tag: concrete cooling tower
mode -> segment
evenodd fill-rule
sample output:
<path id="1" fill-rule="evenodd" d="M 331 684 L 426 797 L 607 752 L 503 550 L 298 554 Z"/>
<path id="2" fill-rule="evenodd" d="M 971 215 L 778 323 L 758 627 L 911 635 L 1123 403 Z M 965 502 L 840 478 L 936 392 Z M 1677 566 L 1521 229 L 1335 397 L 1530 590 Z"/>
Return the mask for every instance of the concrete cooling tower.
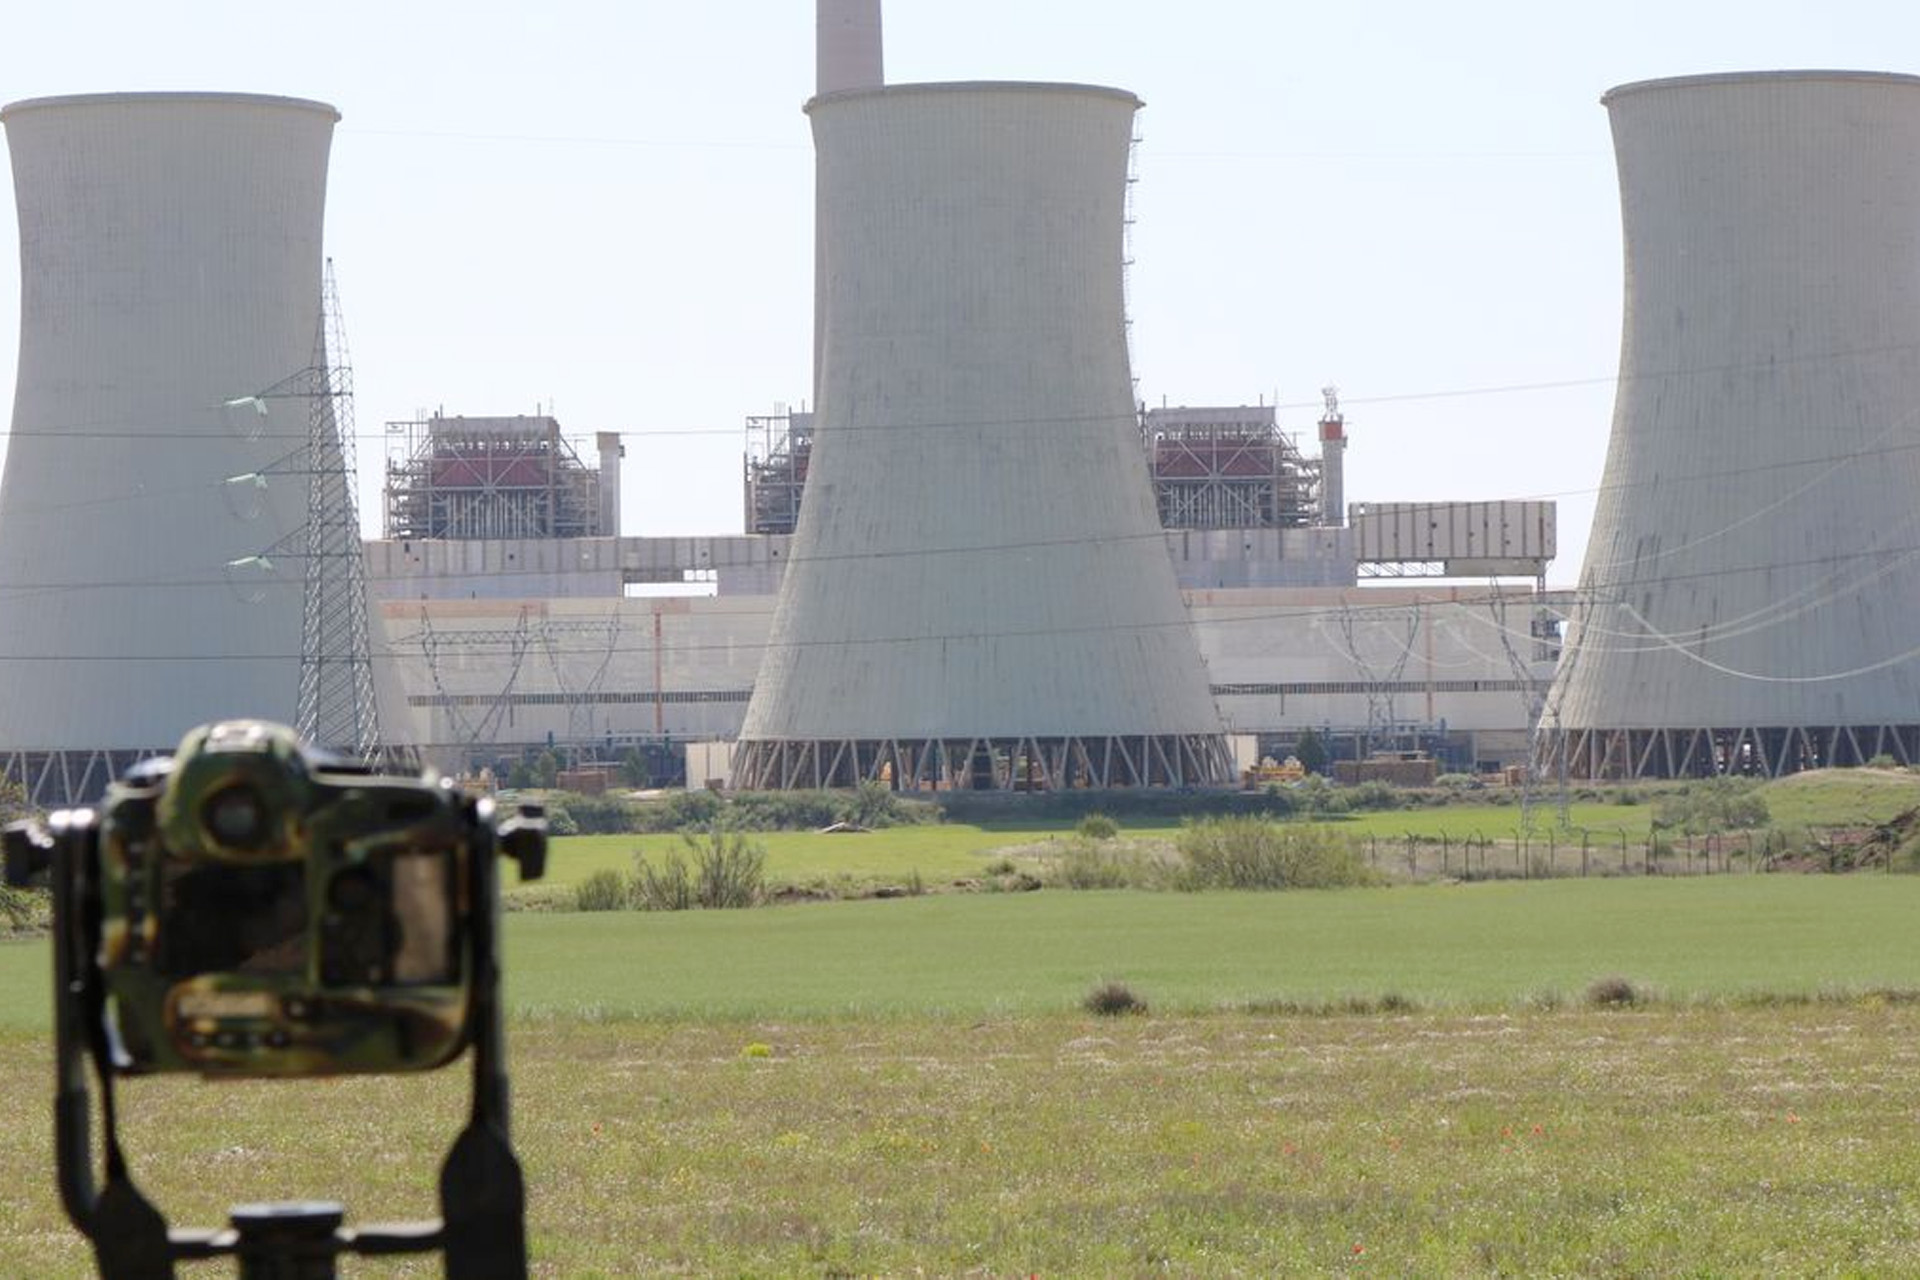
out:
<path id="1" fill-rule="evenodd" d="M 1625 85 L 1605 95 L 1616 142 L 1625 242 L 1625 318 L 1619 388 L 1605 472 L 1567 650 L 1546 705 L 1544 761 L 1588 777 L 1688 776 L 1722 771 L 1772 774 L 1884 756 L 1920 763 L 1920 310 L 1920 78 L 1878 74 L 1783 72 L 1693 77 Z"/>
<path id="2" fill-rule="evenodd" d="M 972 83 L 891 87 L 823 95 L 809 105 L 817 147 L 822 275 L 819 392 L 807 489 L 768 644 L 735 756 L 735 785 L 750 787 L 844 786 L 868 778 L 910 788 L 1189 784 L 1226 780 L 1231 762 L 1155 514 L 1135 414 L 1122 300 L 1125 188 L 1136 97 L 1117 90 L 1069 85 Z"/>
<path id="3" fill-rule="evenodd" d="M 313 364 L 322 293 L 322 212 L 334 109 L 282 98 L 197 93 L 62 97 L 15 103 L 1 112 L 13 164 L 21 241 L 21 335 L 12 432 L 0 488 L 0 761 L 44 803 L 97 796 L 109 775 L 143 754 L 170 751 L 189 726 L 224 716 L 259 716 L 294 722 L 301 669 L 304 543 L 311 465 L 305 462 L 312 400 L 295 385 Z"/>

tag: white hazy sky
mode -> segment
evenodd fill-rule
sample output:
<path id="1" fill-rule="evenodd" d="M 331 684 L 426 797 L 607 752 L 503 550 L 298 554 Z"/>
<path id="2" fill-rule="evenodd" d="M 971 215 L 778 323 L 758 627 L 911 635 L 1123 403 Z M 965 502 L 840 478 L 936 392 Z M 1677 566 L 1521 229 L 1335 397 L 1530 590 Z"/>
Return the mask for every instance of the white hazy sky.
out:
<path id="1" fill-rule="evenodd" d="M 1903 0 L 1348 0 L 892 0 L 885 15 L 888 80 L 1041 79 L 1115 84 L 1143 97 L 1132 287 L 1135 375 L 1151 404 L 1281 403 L 1286 424 L 1310 440 L 1322 384 L 1337 383 L 1349 417 L 1349 500 L 1551 497 L 1560 501 L 1559 583 L 1576 578 L 1607 438 L 1620 320 L 1619 213 L 1602 91 L 1623 81 L 1777 67 L 1920 71 L 1920 7 Z M 289 94 L 332 102 L 344 113 L 333 148 L 327 223 L 355 365 L 363 503 L 375 501 L 385 422 L 436 407 L 469 415 L 554 410 L 569 434 L 627 431 L 626 533 L 738 532 L 743 417 L 808 396 L 811 312 L 811 144 L 801 105 L 813 90 L 813 1 L 343 0 L 298 5 L 268 0 L 12 5 L 0 34 L 0 100 L 82 92 L 193 89 Z M 0 250 L 0 388 L 10 405 L 17 337 L 17 253 Z M 17 244 L 9 200 L 0 209 L 0 246 Z"/>

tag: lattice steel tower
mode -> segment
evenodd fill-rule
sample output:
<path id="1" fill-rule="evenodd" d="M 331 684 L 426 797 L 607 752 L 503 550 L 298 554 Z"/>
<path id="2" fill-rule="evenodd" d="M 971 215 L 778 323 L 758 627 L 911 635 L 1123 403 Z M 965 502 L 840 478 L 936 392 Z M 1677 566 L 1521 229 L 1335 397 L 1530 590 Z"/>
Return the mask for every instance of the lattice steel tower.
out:
<path id="1" fill-rule="evenodd" d="M 304 596 L 296 728 L 307 740 L 370 760 L 380 752 L 380 743 L 369 630 L 365 565 L 355 499 L 353 375 L 331 258 L 325 263 L 320 314 L 312 365 L 305 372 L 309 404 L 307 519 L 305 529 Z"/>

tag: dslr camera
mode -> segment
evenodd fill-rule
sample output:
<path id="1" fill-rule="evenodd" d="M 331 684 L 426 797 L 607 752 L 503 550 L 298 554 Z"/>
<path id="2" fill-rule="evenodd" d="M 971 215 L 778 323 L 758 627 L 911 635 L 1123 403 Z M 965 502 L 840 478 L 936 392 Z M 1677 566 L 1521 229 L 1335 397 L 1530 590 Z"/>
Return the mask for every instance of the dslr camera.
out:
<path id="1" fill-rule="evenodd" d="M 339 1228 L 340 1213 L 308 1215 L 309 1238 L 296 1253 L 446 1251 L 449 1274 L 494 1274 L 503 1257 L 524 1256 L 520 1175 L 507 1141 L 507 1093 L 499 998 L 497 857 L 516 859 L 523 881 L 543 874 L 546 849 L 545 817 L 532 805 L 506 815 L 435 776 L 393 776 L 304 747 L 291 729 L 248 719 L 193 729 L 173 757 L 141 763 L 112 785 L 99 809 L 59 811 L 45 827 L 20 823 L 5 832 L 6 879 L 18 885 L 46 874 L 53 892 L 56 1036 L 56 1154 L 67 1213 L 94 1242 L 103 1274 L 151 1275 L 158 1260 L 281 1250 L 302 1214 L 271 1205 L 251 1237 L 238 1211 L 229 1232 L 173 1232 L 132 1186 L 113 1126 L 112 1081 L 119 1075 L 192 1071 L 208 1077 L 289 1077 L 429 1070 L 474 1049 L 474 1109 L 441 1174 L 443 1221 L 372 1234 Z M 106 1186 L 94 1185 L 85 1057 L 91 1057 L 104 1103 Z"/>

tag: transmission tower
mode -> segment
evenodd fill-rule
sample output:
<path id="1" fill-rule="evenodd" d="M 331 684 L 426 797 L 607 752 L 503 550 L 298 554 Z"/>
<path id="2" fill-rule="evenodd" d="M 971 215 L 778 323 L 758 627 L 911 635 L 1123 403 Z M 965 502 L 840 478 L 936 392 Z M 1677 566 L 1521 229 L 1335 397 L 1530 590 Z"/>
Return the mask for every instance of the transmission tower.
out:
<path id="1" fill-rule="evenodd" d="M 372 761 L 381 751 L 372 666 L 365 565 L 355 500 L 353 377 L 331 258 L 325 264 L 321 308 L 312 363 L 308 370 L 308 499 L 302 644 L 295 728 L 309 741 Z"/>

